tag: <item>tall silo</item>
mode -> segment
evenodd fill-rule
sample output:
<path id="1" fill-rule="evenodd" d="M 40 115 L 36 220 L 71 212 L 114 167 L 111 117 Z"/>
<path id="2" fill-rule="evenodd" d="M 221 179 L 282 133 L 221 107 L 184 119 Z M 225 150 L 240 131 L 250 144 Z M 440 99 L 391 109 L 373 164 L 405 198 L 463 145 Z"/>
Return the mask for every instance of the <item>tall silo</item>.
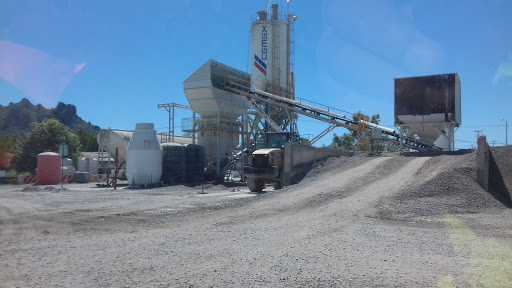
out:
<path id="1" fill-rule="evenodd" d="M 281 17 L 278 10 L 278 4 L 272 4 L 272 13 L 269 20 L 266 11 L 259 11 L 257 19 L 252 23 L 251 30 L 251 51 L 252 56 L 251 69 L 251 82 L 258 89 L 276 94 L 289 98 L 293 98 L 293 84 L 290 65 L 291 45 L 291 24 L 297 18 L 289 13 Z"/>
<path id="2" fill-rule="evenodd" d="M 294 100 L 294 78 L 292 69 L 291 56 L 293 54 L 291 34 L 296 16 L 293 14 L 280 14 L 278 8 L 278 4 L 273 4 L 270 20 L 266 11 L 259 11 L 257 19 L 252 23 L 251 30 L 251 82 L 257 89 Z M 288 113 L 281 108 L 266 104 L 263 108 L 273 121 L 279 125 L 281 129 L 291 131 L 296 128 L 295 121 L 297 116 L 293 113 Z M 265 125 L 265 130 L 268 131 L 268 125 Z"/>

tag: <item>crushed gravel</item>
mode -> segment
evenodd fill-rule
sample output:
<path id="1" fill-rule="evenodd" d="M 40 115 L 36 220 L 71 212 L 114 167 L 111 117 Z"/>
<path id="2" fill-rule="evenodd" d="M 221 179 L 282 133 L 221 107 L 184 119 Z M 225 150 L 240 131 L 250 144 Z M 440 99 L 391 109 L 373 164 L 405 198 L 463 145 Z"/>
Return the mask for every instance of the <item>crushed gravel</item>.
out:
<path id="1" fill-rule="evenodd" d="M 495 147 L 491 147 L 491 153 L 499 169 L 501 175 L 508 191 L 511 196 L 512 194 L 512 144 L 507 146 Z"/>
<path id="2" fill-rule="evenodd" d="M 476 174 L 476 151 L 465 155 L 447 155 L 432 157 L 415 177 L 415 181 L 408 183 L 394 196 L 388 199 L 383 199 L 379 205 L 379 216 L 385 218 L 393 218 L 404 219 L 416 217 L 435 215 L 441 215 L 449 213 L 462 214 L 470 214 L 493 210 L 497 211 L 507 209 L 505 205 L 486 191 L 477 183 Z M 512 155 L 504 153 L 499 158 L 505 157 Z"/>
<path id="3" fill-rule="evenodd" d="M 19 190 L 22 192 L 32 192 L 43 191 L 43 188 L 36 186 L 25 186 L 21 189 Z"/>
<path id="4" fill-rule="evenodd" d="M 475 157 L 473 153 L 458 156 L 416 157 L 338 157 L 316 163 L 301 183 L 276 191 L 269 187 L 262 193 L 250 193 L 246 187 L 237 184 L 205 185 L 205 194 L 199 194 L 201 187 L 173 186 L 150 189 L 100 189 L 83 184 L 69 185 L 69 190 L 61 193 L 20 192 L 17 186 L 0 186 L 0 286 L 13 287 L 286 287 L 433 287 L 448 276 L 452 277 L 456 287 L 471 287 L 466 278 L 469 273 L 456 251 L 440 214 L 451 213 L 468 225 L 477 236 L 494 241 L 506 249 L 512 249 L 512 213 L 476 184 Z M 422 217 L 417 221 L 409 221 L 410 217 Z"/>

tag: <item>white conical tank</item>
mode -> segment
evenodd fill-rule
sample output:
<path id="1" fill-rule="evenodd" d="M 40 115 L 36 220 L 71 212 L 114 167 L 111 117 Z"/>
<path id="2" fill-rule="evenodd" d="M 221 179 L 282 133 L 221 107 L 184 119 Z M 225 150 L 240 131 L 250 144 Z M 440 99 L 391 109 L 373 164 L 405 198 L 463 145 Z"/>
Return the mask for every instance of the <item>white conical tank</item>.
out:
<path id="1" fill-rule="evenodd" d="M 130 185 L 134 185 L 139 186 L 144 185 L 159 184 L 162 173 L 162 152 L 153 123 L 137 123 L 127 149 L 126 160 L 126 175 Z"/>

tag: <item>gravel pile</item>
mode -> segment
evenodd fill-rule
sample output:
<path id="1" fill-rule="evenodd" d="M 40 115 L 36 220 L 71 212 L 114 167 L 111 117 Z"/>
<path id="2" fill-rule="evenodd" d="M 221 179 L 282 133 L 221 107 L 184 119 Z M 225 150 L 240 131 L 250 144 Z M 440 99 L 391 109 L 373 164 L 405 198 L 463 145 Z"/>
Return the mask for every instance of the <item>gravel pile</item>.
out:
<path id="1" fill-rule="evenodd" d="M 22 192 L 35 192 L 42 191 L 44 190 L 40 187 L 36 186 L 25 186 L 21 189 L 19 190 Z"/>
<path id="2" fill-rule="evenodd" d="M 23 188 L 18 191 L 25 192 L 40 192 L 44 191 L 49 192 L 53 192 L 70 191 L 66 188 L 59 188 L 52 186 L 45 186 L 44 188 L 40 186 L 24 186 Z"/>
<path id="3" fill-rule="evenodd" d="M 371 158 L 363 156 L 354 156 L 350 157 L 344 156 L 338 157 L 332 157 L 325 160 L 319 161 L 314 162 L 309 170 L 303 179 L 298 179 L 299 184 L 304 185 L 312 182 L 318 180 L 319 177 L 324 176 L 329 173 L 339 173 L 341 172 L 362 164 L 370 160 Z"/>
<path id="4" fill-rule="evenodd" d="M 455 155 L 451 156 L 445 155 L 431 158 L 423 168 L 416 176 L 414 180 L 409 183 L 394 196 L 389 199 L 383 199 L 379 205 L 380 210 L 379 215 L 384 218 L 404 218 L 435 215 L 442 215 L 448 213 L 459 213 L 464 214 L 481 212 L 487 210 L 506 209 L 506 206 L 499 201 L 486 191 L 477 183 L 476 176 L 476 152 L 464 155 Z M 501 155 L 497 157 L 502 157 L 506 155 Z"/>
<path id="5" fill-rule="evenodd" d="M 512 195 L 512 145 L 507 146 L 497 147 L 491 147 L 491 152 L 496 163 L 499 169 L 504 182 L 509 193 Z"/>

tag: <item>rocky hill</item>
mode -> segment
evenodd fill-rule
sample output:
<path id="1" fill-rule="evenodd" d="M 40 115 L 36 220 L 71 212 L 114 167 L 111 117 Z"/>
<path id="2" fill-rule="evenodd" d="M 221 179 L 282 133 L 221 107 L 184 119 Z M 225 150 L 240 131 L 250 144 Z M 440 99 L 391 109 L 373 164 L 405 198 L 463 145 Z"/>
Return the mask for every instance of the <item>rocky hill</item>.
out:
<path id="1" fill-rule="evenodd" d="M 61 102 L 54 108 L 48 109 L 39 104 L 34 106 L 28 99 L 24 98 L 18 103 L 9 103 L 9 105 L 5 106 L 0 105 L 0 136 L 14 136 L 17 132 L 29 129 L 32 122 L 42 122 L 47 119 L 56 119 L 66 126 L 73 130 L 83 129 L 91 133 L 95 133 L 99 131 L 100 127 L 85 121 L 77 115 L 75 106 L 70 104 L 65 104 Z"/>

